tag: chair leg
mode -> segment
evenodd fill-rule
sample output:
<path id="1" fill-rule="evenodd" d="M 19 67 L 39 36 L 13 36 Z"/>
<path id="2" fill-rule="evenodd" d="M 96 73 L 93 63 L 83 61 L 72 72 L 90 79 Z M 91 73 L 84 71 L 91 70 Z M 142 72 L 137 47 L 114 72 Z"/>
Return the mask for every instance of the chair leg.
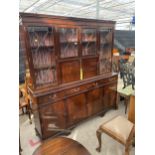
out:
<path id="1" fill-rule="evenodd" d="M 120 102 L 120 95 L 117 91 L 117 99 L 116 103 L 117 101 L 116 105 L 116 109 L 118 109 L 118 106 Z"/>
<path id="2" fill-rule="evenodd" d="M 131 140 L 127 142 L 125 146 L 125 155 L 129 155 L 129 154 L 132 144 L 133 141 Z"/>
<path id="3" fill-rule="evenodd" d="M 129 155 L 129 146 L 125 146 L 125 155 Z"/>
<path id="4" fill-rule="evenodd" d="M 21 155 L 22 150 L 23 151 L 21 147 L 20 134 L 20 128 L 19 130 L 19 154 Z"/>
<path id="5" fill-rule="evenodd" d="M 125 97 L 125 113 L 126 115 L 128 105 L 129 99 L 129 97 Z"/>
<path id="6" fill-rule="evenodd" d="M 30 109 L 28 112 L 30 123 L 31 125 L 32 123 L 31 114 Z"/>
<path id="7" fill-rule="evenodd" d="M 31 110 L 29 106 L 28 108 L 28 117 L 29 115 L 30 124 L 32 124 L 31 114 Z"/>
<path id="8" fill-rule="evenodd" d="M 101 144 L 102 146 L 101 137 L 102 132 L 99 128 L 96 132 L 96 135 L 99 143 L 99 147 L 96 148 L 96 149 L 99 153 L 101 150 Z"/>
<path id="9" fill-rule="evenodd" d="M 22 114 L 24 114 L 24 107 L 22 107 Z"/>
<path id="10" fill-rule="evenodd" d="M 27 107 L 28 117 L 29 115 L 30 124 L 32 124 L 31 114 L 31 110 L 30 103 L 28 100 L 29 103 Z"/>

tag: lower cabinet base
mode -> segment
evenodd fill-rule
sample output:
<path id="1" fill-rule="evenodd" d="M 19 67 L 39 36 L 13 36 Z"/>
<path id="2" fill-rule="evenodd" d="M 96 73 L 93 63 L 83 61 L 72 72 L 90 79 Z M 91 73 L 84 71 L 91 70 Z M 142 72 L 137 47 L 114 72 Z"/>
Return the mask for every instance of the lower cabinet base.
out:
<path id="1" fill-rule="evenodd" d="M 56 136 L 64 134 L 68 134 L 71 132 L 72 128 L 76 127 L 80 123 L 90 119 L 95 116 L 103 116 L 108 110 L 113 109 L 117 109 L 117 101 L 116 103 L 117 95 L 117 74 L 110 76 L 110 78 L 104 78 L 101 76 L 95 79 L 84 80 L 84 83 L 79 82 L 71 84 L 66 85 L 60 89 L 51 89 L 53 90 L 47 89 L 47 93 L 40 91 L 39 95 L 36 97 L 36 102 L 32 104 L 32 106 L 34 117 L 35 126 L 37 134 L 39 135 L 41 139 L 45 139 Z"/>

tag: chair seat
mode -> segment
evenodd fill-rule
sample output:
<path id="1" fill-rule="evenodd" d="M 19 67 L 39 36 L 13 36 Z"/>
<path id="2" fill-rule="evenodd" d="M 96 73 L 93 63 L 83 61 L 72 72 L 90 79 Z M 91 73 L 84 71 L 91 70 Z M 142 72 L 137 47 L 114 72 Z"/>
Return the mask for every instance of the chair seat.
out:
<path id="1" fill-rule="evenodd" d="M 114 138 L 115 138 L 120 141 L 124 144 L 126 144 L 126 142 L 134 126 L 134 124 L 126 119 L 126 118 L 122 116 L 118 116 L 109 121 L 101 125 L 100 128 L 102 130 Z"/>
<path id="2" fill-rule="evenodd" d="M 134 94 L 135 91 L 132 89 L 132 85 L 130 85 L 124 88 L 125 89 L 121 88 L 118 88 L 117 91 L 119 93 L 126 96 L 130 96 L 130 95 Z"/>

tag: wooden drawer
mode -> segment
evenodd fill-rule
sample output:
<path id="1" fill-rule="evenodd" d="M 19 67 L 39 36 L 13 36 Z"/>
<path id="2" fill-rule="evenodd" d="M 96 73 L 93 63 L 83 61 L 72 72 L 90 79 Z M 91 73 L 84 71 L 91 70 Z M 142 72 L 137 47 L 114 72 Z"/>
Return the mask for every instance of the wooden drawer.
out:
<path id="1" fill-rule="evenodd" d="M 66 94 L 65 92 L 66 96 L 78 93 L 82 91 L 86 90 L 94 85 L 92 84 L 94 83 L 89 83 L 91 84 L 87 84 L 80 86 L 70 89 L 66 90 Z"/>
<path id="2" fill-rule="evenodd" d="M 117 81 L 117 76 L 115 77 L 113 77 L 105 79 L 98 81 L 99 86 L 100 85 L 111 82 L 116 81 Z"/>
<path id="3" fill-rule="evenodd" d="M 61 92 L 59 92 L 57 93 L 51 94 L 44 96 L 39 97 L 38 100 L 38 101 L 40 104 L 45 103 L 52 102 L 59 99 L 63 98 L 65 95 L 65 91 Z"/>

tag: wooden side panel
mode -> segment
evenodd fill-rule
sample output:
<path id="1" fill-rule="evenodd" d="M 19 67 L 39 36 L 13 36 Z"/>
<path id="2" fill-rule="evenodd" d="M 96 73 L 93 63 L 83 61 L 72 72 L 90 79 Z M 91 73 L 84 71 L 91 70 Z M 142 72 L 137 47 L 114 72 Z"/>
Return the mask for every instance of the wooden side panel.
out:
<path id="1" fill-rule="evenodd" d="M 113 83 L 113 84 L 108 85 L 103 88 L 103 93 L 102 91 L 103 95 L 102 101 L 104 105 L 104 108 L 109 108 L 117 106 L 116 105 L 116 99 L 117 87 L 117 83 Z"/>
<path id="2" fill-rule="evenodd" d="M 83 76 L 84 80 L 86 78 L 92 77 L 97 75 L 97 67 L 98 59 L 96 58 L 86 58 L 88 59 L 83 59 L 82 62 Z"/>
<path id="3" fill-rule="evenodd" d="M 93 115 L 103 110 L 103 105 L 101 101 L 101 89 L 97 88 L 99 89 L 95 89 L 93 90 L 88 92 L 87 95 L 87 101 L 88 115 L 89 116 Z"/>
<path id="4" fill-rule="evenodd" d="M 66 121 L 65 117 L 66 113 L 64 105 L 64 102 L 63 101 L 59 101 L 61 102 L 52 103 L 45 107 L 41 107 L 40 112 L 41 122 L 43 123 L 41 123 L 43 135 L 43 139 L 47 138 L 53 135 L 59 131 L 64 131 L 62 130 L 66 128 Z"/>
<path id="5" fill-rule="evenodd" d="M 61 79 L 62 83 L 66 83 L 74 81 L 80 80 L 80 62 L 77 60 L 73 61 L 71 61 L 61 62 L 60 65 Z"/>
<path id="6" fill-rule="evenodd" d="M 32 109 L 34 118 L 35 127 L 38 132 L 40 135 L 41 136 L 42 136 L 41 125 L 40 120 L 39 111 L 37 103 L 33 103 L 32 105 Z"/>
<path id="7" fill-rule="evenodd" d="M 81 95 L 74 96 L 67 99 L 67 106 L 68 116 L 67 123 L 69 126 L 76 123 L 76 122 L 80 122 L 78 121 L 82 120 L 87 117 L 86 103 L 86 99 L 84 94 L 79 94 Z"/>

